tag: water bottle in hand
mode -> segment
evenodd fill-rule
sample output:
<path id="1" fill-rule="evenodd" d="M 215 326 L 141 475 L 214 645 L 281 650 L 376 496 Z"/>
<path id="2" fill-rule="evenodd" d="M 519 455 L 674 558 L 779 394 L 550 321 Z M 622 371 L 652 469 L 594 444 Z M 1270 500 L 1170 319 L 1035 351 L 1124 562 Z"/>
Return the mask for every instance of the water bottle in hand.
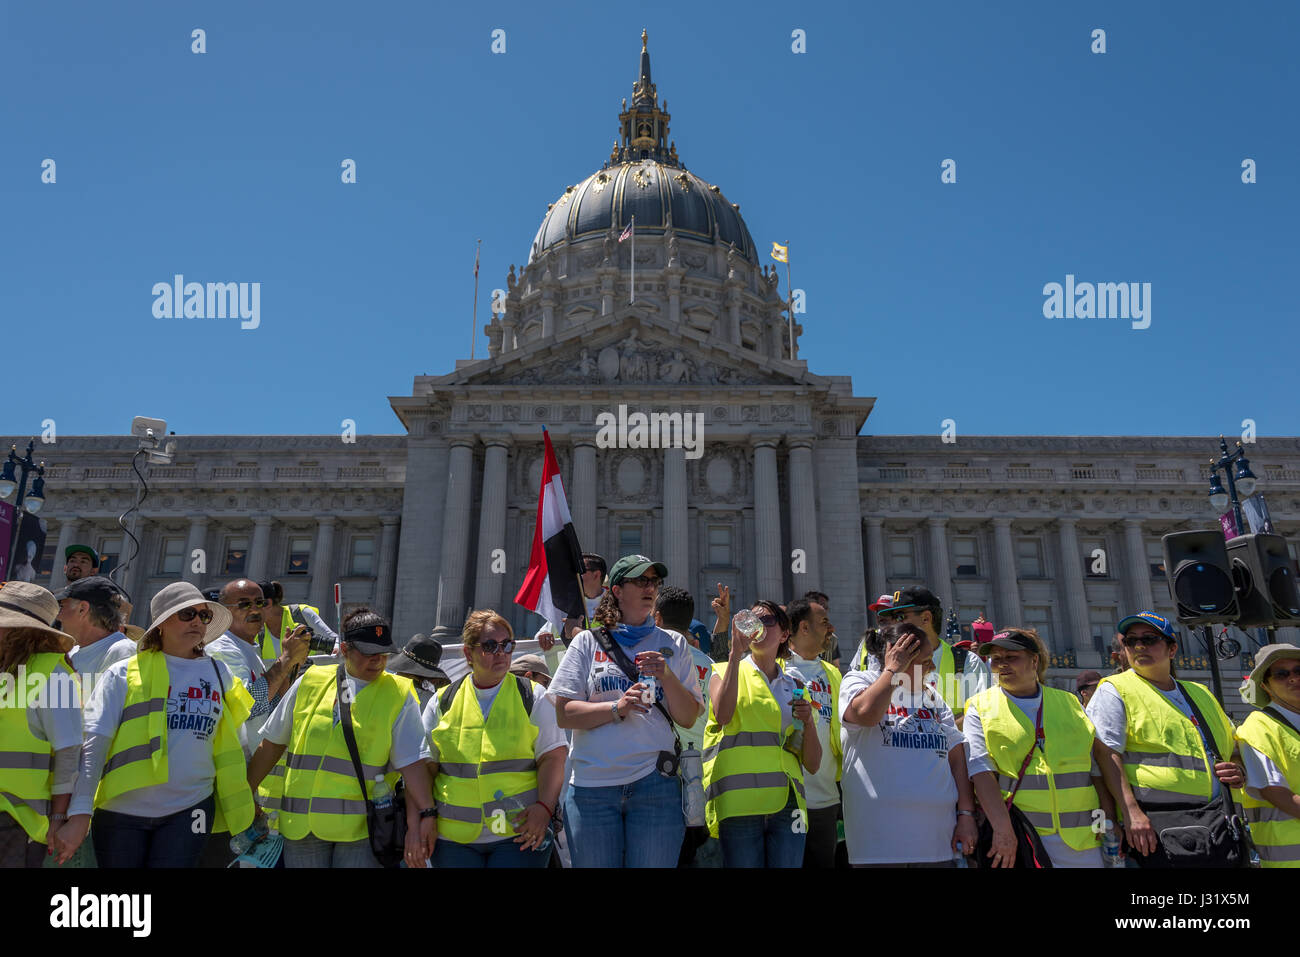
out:
<path id="1" fill-rule="evenodd" d="M 642 699 L 642 703 L 647 706 L 654 706 L 657 694 L 657 681 L 653 676 L 643 675 L 638 678 L 639 683 L 643 684 L 643 689 L 641 693 Z"/>
<path id="2" fill-rule="evenodd" d="M 1120 857 L 1121 844 L 1112 821 L 1106 819 L 1104 837 L 1101 848 L 1103 861 L 1103 865 L 1107 867 L 1123 867 L 1124 863 Z"/>
<path id="3" fill-rule="evenodd" d="M 371 798 L 372 803 L 377 810 L 392 807 L 394 793 L 382 775 L 375 775 Z"/>
<path id="4" fill-rule="evenodd" d="M 515 824 L 516 818 L 528 808 L 517 794 L 507 798 L 502 790 L 497 790 L 494 794 L 494 805 L 504 813 L 505 817 L 517 831 L 519 826 Z M 551 836 L 549 827 L 538 850 L 545 850 L 551 846 Z"/>
<path id="5" fill-rule="evenodd" d="M 232 836 L 229 843 L 230 850 L 237 857 L 246 853 L 252 846 L 265 838 L 269 832 L 269 828 L 265 818 L 255 818 L 254 822 L 246 829 L 238 834 Z"/>

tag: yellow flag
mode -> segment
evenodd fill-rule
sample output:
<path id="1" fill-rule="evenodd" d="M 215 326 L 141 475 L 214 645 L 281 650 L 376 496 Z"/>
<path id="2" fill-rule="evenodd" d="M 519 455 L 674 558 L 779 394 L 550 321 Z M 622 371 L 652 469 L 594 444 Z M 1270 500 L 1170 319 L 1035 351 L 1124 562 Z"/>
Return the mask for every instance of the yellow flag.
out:
<path id="1" fill-rule="evenodd" d="M 788 263 L 788 246 L 784 246 L 774 241 L 771 253 L 771 257 L 776 261 L 784 263 Z"/>

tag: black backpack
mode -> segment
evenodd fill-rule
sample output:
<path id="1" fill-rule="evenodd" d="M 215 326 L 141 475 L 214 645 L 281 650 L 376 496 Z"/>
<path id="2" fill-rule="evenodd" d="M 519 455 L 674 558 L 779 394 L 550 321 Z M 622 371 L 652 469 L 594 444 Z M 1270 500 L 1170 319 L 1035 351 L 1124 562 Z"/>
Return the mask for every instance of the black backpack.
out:
<path id="1" fill-rule="evenodd" d="M 465 680 L 471 676 L 467 674 L 458 679 L 446 688 L 439 697 L 439 713 L 440 717 L 447 714 Z M 535 699 L 531 681 L 519 675 L 512 675 L 515 680 L 524 705 L 526 714 L 531 715 Z"/>

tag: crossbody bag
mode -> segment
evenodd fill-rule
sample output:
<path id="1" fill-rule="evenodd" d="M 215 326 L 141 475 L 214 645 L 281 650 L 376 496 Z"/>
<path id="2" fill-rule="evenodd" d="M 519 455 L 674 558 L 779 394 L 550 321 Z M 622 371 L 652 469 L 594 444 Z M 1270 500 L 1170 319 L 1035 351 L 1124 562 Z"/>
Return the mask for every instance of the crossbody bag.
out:
<path id="1" fill-rule="evenodd" d="M 337 672 L 337 700 L 342 730 L 366 807 L 367 831 L 371 849 L 381 866 L 387 868 L 397 868 L 403 859 L 407 828 L 403 782 L 399 779 L 388 807 L 376 807 L 368 794 L 351 719 L 349 695 L 345 694 L 345 666 L 340 662 Z"/>
<path id="2" fill-rule="evenodd" d="M 1035 869 L 1047 869 L 1053 866 L 1036 829 L 1020 808 L 1013 803 L 1022 779 L 1034 752 L 1045 739 L 1042 722 L 1043 702 L 1040 702 L 1036 719 L 1034 740 L 1021 766 L 1005 803 L 1016 839 L 1017 850 L 1014 868 Z M 986 814 L 981 810 L 975 854 L 977 867 L 990 869 L 993 865 L 989 855 L 993 842 L 993 827 Z"/>

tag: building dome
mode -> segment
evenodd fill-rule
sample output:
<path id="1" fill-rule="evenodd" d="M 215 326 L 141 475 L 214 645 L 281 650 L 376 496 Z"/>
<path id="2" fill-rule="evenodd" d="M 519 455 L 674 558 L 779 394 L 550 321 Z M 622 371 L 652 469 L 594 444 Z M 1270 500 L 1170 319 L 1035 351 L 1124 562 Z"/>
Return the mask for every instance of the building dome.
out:
<path id="1" fill-rule="evenodd" d="M 616 143 L 606 164 L 579 184 L 568 186 L 556 201 L 550 204 L 531 247 L 529 263 L 537 261 L 548 249 L 564 241 L 573 242 L 606 237 L 612 229 L 617 236 L 635 219 L 635 233 L 662 236 L 669 224 L 679 237 L 709 244 L 734 245 L 736 253 L 755 266 L 759 265 L 757 251 L 737 205 L 728 201 L 719 188 L 688 171 L 678 160 L 675 144 L 668 140 L 668 115 L 665 101 L 661 107 L 651 77 L 646 35 L 643 30 L 640 77 L 633 85 L 633 102 L 630 110 L 625 99 L 620 117 L 622 143 Z"/>

